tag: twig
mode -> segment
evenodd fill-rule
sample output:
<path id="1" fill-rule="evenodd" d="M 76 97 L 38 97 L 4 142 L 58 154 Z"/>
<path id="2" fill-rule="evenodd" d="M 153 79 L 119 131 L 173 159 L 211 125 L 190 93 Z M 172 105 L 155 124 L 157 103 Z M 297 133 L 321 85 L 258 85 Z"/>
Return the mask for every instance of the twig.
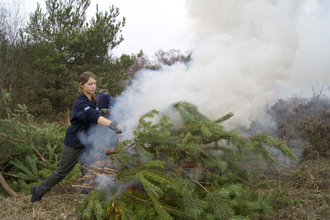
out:
<path id="1" fill-rule="evenodd" d="M 118 172 L 118 170 L 114 169 L 109 169 L 111 168 L 104 167 L 104 170 L 106 170 L 114 172 Z"/>
<path id="2" fill-rule="evenodd" d="M 24 177 L 21 177 L 13 174 L 2 172 L 1 173 L 5 175 L 10 176 L 17 178 L 23 178 L 24 180 Z"/>
<path id="3" fill-rule="evenodd" d="M 88 166 L 91 168 L 95 170 L 103 172 L 103 168 L 98 167 L 92 164 L 93 165 Z"/>
<path id="4" fill-rule="evenodd" d="M 80 185 L 72 185 L 73 188 L 85 188 L 94 189 L 95 187 L 94 186 Z"/>

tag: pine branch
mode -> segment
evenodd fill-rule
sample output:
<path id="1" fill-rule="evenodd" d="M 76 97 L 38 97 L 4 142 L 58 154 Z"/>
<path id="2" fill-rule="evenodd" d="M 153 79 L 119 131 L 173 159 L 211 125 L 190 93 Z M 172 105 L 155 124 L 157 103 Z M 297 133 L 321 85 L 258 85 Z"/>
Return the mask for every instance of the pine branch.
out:
<path id="1" fill-rule="evenodd" d="M 14 125 L 12 126 L 17 129 L 15 130 L 18 132 L 19 136 L 21 136 L 24 140 L 35 152 L 43 162 L 46 161 L 40 153 L 34 146 L 30 141 L 30 140 L 25 137 L 20 131 L 20 129 L 19 129 Z"/>
<path id="2" fill-rule="evenodd" d="M 226 115 L 214 121 L 217 123 L 220 123 L 227 120 L 235 115 L 233 114 L 235 113 L 230 112 L 232 113 L 229 113 Z"/>
<path id="3" fill-rule="evenodd" d="M 234 131 L 227 131 L 219 123 L 230 118 L 234 115 L 230 113 L 215 121 L 211 121 L 198 112 L 196 107 L 186 102 L 181 102 L 174 105 L 180 114 L 184 124 L 181 128 L 176 128 L 169 121 L 169 117 L 163 116 L 158 123 L 147 120 L 159 113 L 151 111 L 141 117 L 137 129 L 133 132 L 134 137 L 133 143 L 128 143 L 131 148 L 130 152 L 125 151 L 125 145 L 119 145 L 115 155 L 111 157 L 115 162 L 118 170 L 116 178 L 117 185 L 111 187 L 110 193 L 111 197 L 110 201 L 115 201 L 117 206 L 123 209 L 121 217 L 125 218 L 132 213 L 138 213 L 139 218 L 148 218 L 148 212 L 152 213 L 151 216 L 163 219 L 182 218 L 200 219 L 207 218 L 212 219 L 216 218 L 223 219 L 246 219 L 256 217 L 271 210 L 270 202 L 275 198 L 276 193 L 272 192 L 267 195 L 261 194 L 258 190 L 270 186 L 270 182 L 251 188 L 251 174 L 246 168 L 235 161 L 241 161 L 251 155 L 260 156 L 273 164 L 275 160 L 271 155 L 266 147 L 275 147 L 289 156 L 292 152 L 284 145 L 278 144 L 276 140 L 264 135 L 256 135 L 250 138 L 242 137 Z M 123 190 L 117 183 L 123 184 L 134 182 L 138 187 Z M 131 156 L 132 150 L 137 159 L 133 160 Z"/>
<path id="4" fill-rule="evenodd" d="M 202 185 L 197 181 L 193 181 L 197 184 L 207 192 L 208 192 L 208 196 L 209 194 L 213 200 L 218 206 L 222 211 L 228 220 L 230 219 L 224 210 L 215 198 L 211 195 L 214 195 L 210 192 Z"/>
<path id="5" fill-rule="evenodd" d="M 192 217 L 183 212 L 181 212 L 172 208 L 166 207 L 167 206 L 163 206 L 161 207 L 173 213 L 175 213 L 179 214 L 183 216 L 185 216 L 189 218 L 193 219 Z M 142 199 L 132 195 L 129 195 L 129 197 L 130 197 L 137 200 L 153 206 L 155 207 L 155 204 L 152 202 L 145 200 Z"/>

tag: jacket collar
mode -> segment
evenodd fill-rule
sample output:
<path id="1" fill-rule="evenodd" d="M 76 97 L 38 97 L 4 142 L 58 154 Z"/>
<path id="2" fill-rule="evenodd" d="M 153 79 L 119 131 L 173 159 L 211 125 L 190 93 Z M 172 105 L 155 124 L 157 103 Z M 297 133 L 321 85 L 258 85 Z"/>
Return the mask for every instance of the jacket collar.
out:
<path id="1" fill-rule="evenodd" d="M 84 94 L 79 96 L 81 97 L 81 98 L 87 101 L 89 101 L 87 102 L 95 108 L 96 108 L 96 102 L 92 101 Z"/>

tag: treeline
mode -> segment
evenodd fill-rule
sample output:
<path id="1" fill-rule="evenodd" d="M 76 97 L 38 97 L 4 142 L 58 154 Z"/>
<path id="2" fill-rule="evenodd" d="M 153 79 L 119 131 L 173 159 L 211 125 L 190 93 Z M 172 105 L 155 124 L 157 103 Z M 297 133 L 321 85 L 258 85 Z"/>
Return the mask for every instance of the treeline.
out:
<path id="1" fill-rule="evenodd" d="M 160 50 L 155 53 L 155 61 L 151 61 L 142 51 L 132 55 L 123 54 L 119 57 L 114 56 L 111 52 L 114 48 L 119 46 L 124 39 L 121 33 L 126 23 L 125 17 L 119 18 L 119 8 L 111 6 L 108 11 L 101 12 L 97 10 L 94 16 L 87 22 L 86 12 L 91 2 L 90 0 L 59 1 L 55 0 L 45 0 L 46 12 L 43 12 L 39 4 L 34 12 L 30 14 L 28 22 L 24 24 L 24 20 L 19 14 L 19 7 L 11 8 L 6 5 L 0 5 L 1 16 L 0 21 L 0 90 L 10 94 L 12 103 L 7 103 L 13 108 L 20 104 L 26 104 L 28 110 L 41 121 L 50 121 L 63 119 L 68 115 L 76 96 L 78 86 L 76 81 L 79 74 L 84 71 L 92 71 L 97 75 L 99 88 L 106 88 L 114 98 L 121 93 L 130 82 L 135 72 L 143 68 L 158 69 L 162 64 L 171 65 L 178 61 L 183 61 L 188 58 L 178 50 L 172 50 L 167 52 Z"/>

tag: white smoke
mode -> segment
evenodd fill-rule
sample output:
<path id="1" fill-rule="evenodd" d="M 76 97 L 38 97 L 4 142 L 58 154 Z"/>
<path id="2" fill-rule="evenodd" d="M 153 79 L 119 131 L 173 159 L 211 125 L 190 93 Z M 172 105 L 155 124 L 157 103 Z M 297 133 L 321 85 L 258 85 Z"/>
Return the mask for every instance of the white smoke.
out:
<path id="1" fill-rule="evenodd" d="M 317 4 L 312 4 L 309 13 L 301 17 L 298 28 L 300 39 L 300 47 L 297 49 L 291 74 L 291 78 L 287 82 L 289 86 L 294 87 L 300 90 L 304 89 L 316 84 L 325 82 L 330 83 L 330 61 L 329 63 L 330 51 L 328 48 L 330 47 L 330 14 L 329 12 L 330 2 L 319 0 Z"/>
<path id="2" fill-rule="evenodd" d="M 226 126 L 233 127 L 238 126 L 249 126 L 251 122 L 262 116 L 265 105 L 276 101 L 278 97 L 278 88 L 289 86 L 295 87 L 304 86 L 314 78 L 316 70 L 323 77 L 329 69 L 328 58 L 329 52 L 325 44 L 329 34 L 328 18 L 310 22 L 306 15 L 307 7 L 318 2 L 297 0 L 188 0 L 186 4 L 195 38 L 195 45 L 189 67 L 183 64 L 179 64 L 168 67 L 164 66 L 162 70 L 156 71 L 143 70 L 137 73 L 132 85 L 118 97 L 116 109 L 124 109 L 129 117 L 121 123 L 133 127 L 140 116 L 152 109 L 163 110 L 173 103 L 179 101 L 188 101 L 197 105 L 200 111 L 211 119 L 216 119 L 230 112 L 234 112 L 234 116 Z M 326 35 L 318 36 L 326 31 Z M 308 56 L 316 52 L 318 55 Z"/>

